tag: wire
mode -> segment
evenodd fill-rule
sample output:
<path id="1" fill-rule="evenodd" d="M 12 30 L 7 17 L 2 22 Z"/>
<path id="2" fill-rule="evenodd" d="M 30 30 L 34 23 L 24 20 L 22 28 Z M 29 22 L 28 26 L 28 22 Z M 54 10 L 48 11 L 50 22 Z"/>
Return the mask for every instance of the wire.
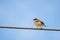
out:
<path id="1" fill-rule="evenodd" d="M 41 30 L 52 31 L 60 31 L 60 29 L 52 28 L 33 28 L 23 27 L 11 26 L 0 26 L 0 28 L 4 28 L 13 29 L 21 29 L 32 30 Z"/>

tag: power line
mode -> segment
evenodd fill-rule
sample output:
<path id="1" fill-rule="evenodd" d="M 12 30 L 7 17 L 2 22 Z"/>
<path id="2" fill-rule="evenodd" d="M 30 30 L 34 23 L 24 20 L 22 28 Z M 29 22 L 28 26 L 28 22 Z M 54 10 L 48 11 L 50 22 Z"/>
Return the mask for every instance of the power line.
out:
<path id="1" fill-rule="evenodd" d="M 41 30 L 52 31 L 60 31 L 60 29 L 52 28 L 33 28 L 23 27 L 11 26 L 0 26 L 0 28 L 4 28 L 13 29 L 21 29 L 32 30 Z"/>

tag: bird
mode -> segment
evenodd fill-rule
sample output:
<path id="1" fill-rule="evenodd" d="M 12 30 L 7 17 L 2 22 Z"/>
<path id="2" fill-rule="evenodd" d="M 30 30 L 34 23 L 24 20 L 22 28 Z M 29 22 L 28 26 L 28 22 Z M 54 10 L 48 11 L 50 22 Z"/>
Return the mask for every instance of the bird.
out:
<path id="1" fill-rule="evenodd" d="M 43 21 L 40 20 L 36 18 L 33 19 L 35 26 L 36 24 L 37 28 L 42 28 L 42 26 L 46 27 L 46 26 Z"/>

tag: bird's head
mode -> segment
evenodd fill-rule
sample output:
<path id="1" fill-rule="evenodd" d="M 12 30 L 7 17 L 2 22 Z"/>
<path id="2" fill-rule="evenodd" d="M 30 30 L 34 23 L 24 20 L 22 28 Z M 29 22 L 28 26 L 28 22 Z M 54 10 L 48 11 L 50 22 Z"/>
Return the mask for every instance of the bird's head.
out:
<path id="1" fill-rule="evenodd" d="M 39 19 L 36 18 L 33 19 L 34 21 Z"/>

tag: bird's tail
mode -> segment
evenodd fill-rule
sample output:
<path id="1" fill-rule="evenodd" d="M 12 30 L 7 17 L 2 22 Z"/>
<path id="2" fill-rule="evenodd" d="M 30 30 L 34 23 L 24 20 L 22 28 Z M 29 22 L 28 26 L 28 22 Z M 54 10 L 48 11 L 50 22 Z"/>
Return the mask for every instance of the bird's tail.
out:
<path id="1" fill-rule="evenodd" d="M 45 23 L 44 26 L 45 27 L 46 27 Z"/>

